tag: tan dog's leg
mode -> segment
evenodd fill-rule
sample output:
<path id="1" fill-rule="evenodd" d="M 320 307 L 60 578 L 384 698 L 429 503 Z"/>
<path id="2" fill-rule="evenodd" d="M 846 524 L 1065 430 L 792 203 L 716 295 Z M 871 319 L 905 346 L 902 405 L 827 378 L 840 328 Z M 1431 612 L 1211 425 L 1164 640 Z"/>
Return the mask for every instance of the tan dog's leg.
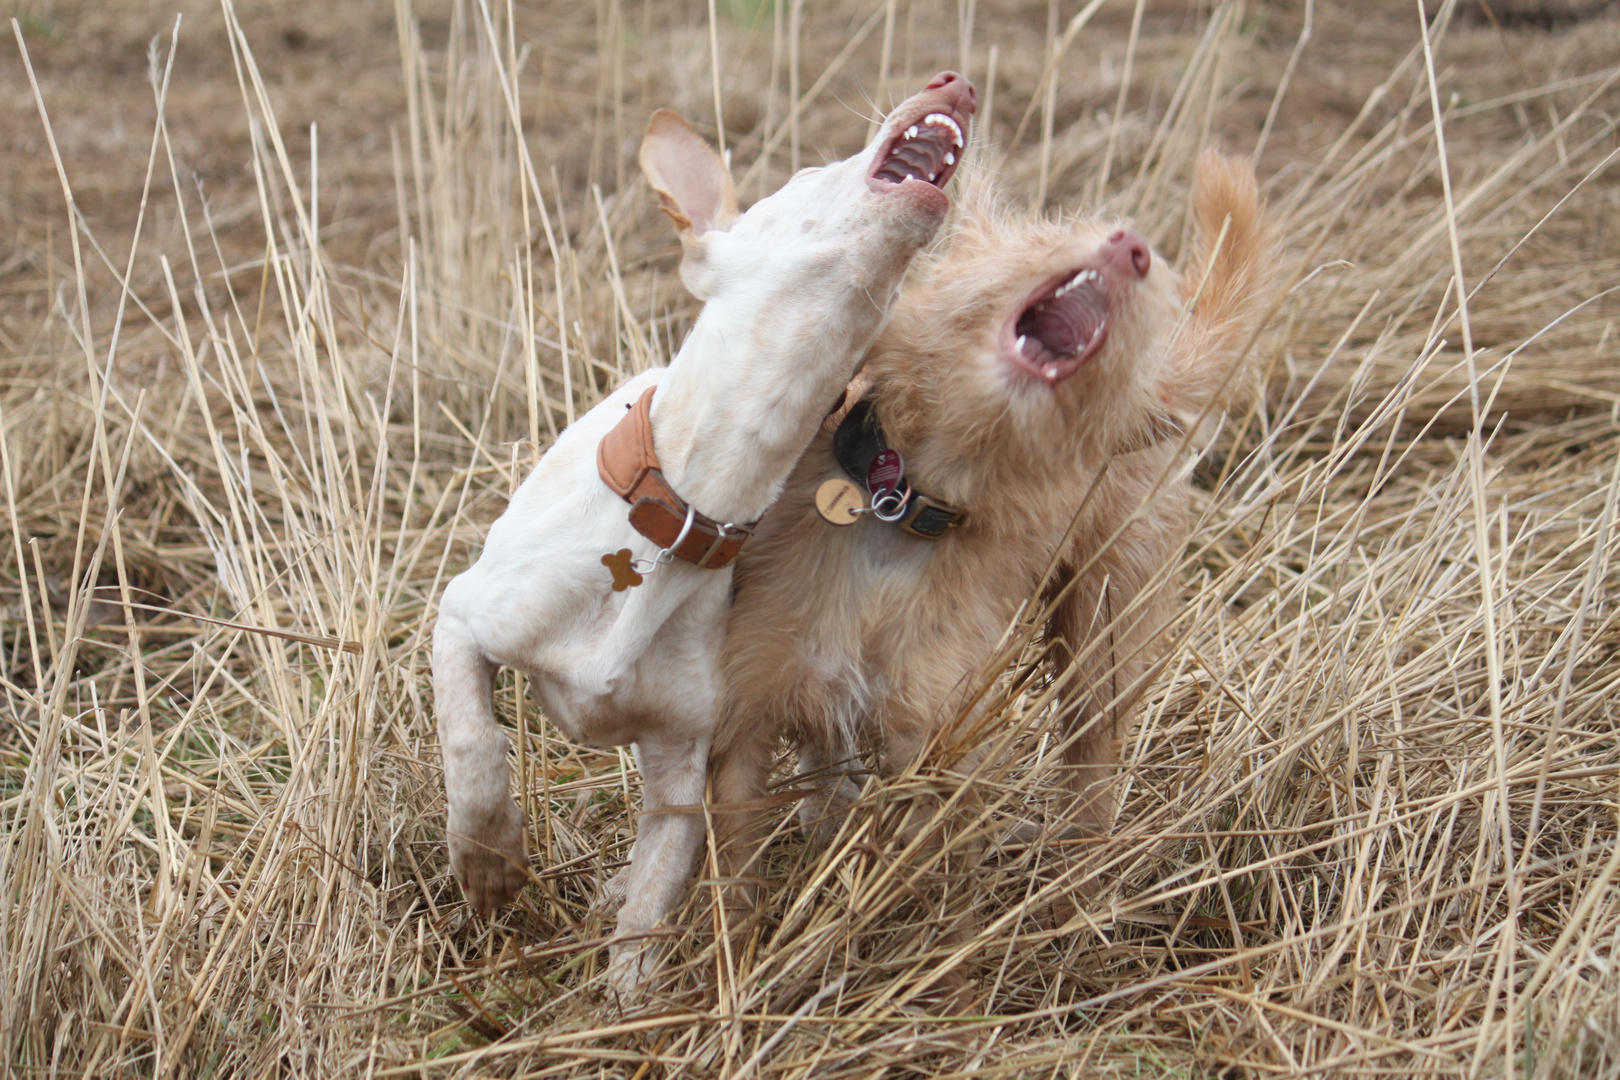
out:
<path id="1" fill-rule="evenodd" d="M 798 813 L 801 826 L 816 844 L 825 845 L 836 835 L 850 809 L 861 793 L 861 784 L 850 774 L 866 771 L 855 750 L 841 737 L 808 738 L 798 747 L 799 785 L 815 789 L 817 793 L 801 802 Z"/>
<path id="2" fill-rule="evenodd" d="M 1161 586 L 1154 582 L 1152 567 L 1125 567 L 1116 562 L 1095 567 L 1074 589 L 1053 617 L 1051 630 L 1059 645 L 1054 660 L 1064 670 L 1064 743 L 1062 752 L 1075 802 L 1067 816 L 1072 825 L 1089 834 L 1107 834 L 1112 822 L 1120 720 L 1132 714 L 1154 671 L 1159 657 L 1158 641 L 1165 615 Z M 1131 603 L 1147 589 L 1151 591 L 1134 610 Z M 1146 550 L 1147 543 L 1133 543 L 1130 550 Z"/>
<path id="3" fill-rule="evenodd" d="M 774 746 L 757 727 L 748 731 L 733 730 L 729 743 L 711 752 L 710 762 L 716 854 L 720 877 L 727 879 L 745 879 L 728 886 L 724 893 L 727 908 L 739 914 L 752 910 L 758 899 L 758 886 L 745 882 L 756 874 L 759 849 L 763 841 L 766 816 L 762 806 L 766 796 Z"/>

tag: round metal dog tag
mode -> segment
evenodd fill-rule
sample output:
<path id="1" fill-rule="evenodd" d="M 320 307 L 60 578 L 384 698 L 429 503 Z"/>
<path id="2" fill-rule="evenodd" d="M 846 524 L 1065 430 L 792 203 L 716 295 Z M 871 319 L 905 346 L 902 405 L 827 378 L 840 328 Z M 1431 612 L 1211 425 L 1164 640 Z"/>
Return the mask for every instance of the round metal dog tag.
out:
<path id="1" fill-rule="evenodd" d="M 883 491 L 898 488 L 904 471 L 902 456 L 897 450 L 890 448 L 879 451 L 868 466 L 866 479 L 868 489 L 875 497 Z"/>
<path id="2" fill-rule="evenodd" d="M 821 517 L 833 525 L 846 526 L 854 523 L 863 509 L 865 500 L 856 484 L 842 477 L 825 480 L 818 488 L 816 494 L 816 508 Z"/>

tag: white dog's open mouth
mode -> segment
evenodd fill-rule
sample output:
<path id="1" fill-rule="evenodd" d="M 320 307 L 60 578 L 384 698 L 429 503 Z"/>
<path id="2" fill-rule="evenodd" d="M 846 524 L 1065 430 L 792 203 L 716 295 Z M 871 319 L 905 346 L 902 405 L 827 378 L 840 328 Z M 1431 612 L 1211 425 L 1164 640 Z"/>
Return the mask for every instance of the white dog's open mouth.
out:
<path id="1" fill-rule="evenodd" d="M 1072 375 L 1082 363 L 1099 349 L 1106 338 L 1110 308 L 1107 286 L 1099 269 L 1082 266 L 1047 282 L 1034 292 L 1021 311 L 1012 318 L 1003 332 L 1003 350 L 1012 360 L 1052 385 Z"/>
<path id="2" fill-rule="evenodd" d="M 899 132 L 879 162 L 872 179 L 898 185 L 909 179 L 922 180 L 942 189 L 956 169 L 965 143 L 968 120 L 937 111 L 929 113 Z"/>

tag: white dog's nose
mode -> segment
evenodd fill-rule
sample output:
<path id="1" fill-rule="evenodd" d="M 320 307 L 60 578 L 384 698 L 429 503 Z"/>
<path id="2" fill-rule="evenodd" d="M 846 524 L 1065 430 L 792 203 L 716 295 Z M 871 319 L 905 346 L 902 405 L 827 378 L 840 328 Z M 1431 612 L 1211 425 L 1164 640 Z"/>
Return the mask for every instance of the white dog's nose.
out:
<path id="1" fill-rule="evenodd" d="M 977 110 L 977 95 L 970 81 L 954 71 L 946 70 L 936 75 L 926 86 L 927 90 L 947 89 L 948 93 L 953 94 L 955 98 L 952 104 L 956 109 L 971 115 Z"/>

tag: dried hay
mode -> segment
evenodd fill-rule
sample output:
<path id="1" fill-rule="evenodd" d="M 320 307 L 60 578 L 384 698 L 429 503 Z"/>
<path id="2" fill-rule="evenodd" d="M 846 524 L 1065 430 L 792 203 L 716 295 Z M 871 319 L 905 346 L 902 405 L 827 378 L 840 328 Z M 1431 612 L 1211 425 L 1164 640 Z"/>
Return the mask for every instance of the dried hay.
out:
<path id="1" fill-rule="evenodd" d="M 1535 19 L 1435 16 L 1430 54 L 1414 6 L 1106 5 L 1041 80 L 1068 20 L 1008 3 L 714 3 L 718 86 L 706 13 L 604 2 L 531 12 L 473 2 L 418 18 L 397 0 L 402 79 L 355 104 L 392 127 L 353 151 L 340 104 L 288 124 L 320 89 L 384 85 L 373 65 L 305 67 L 310 86 L 279 83 L 261 58 L 274 26 L 243 26 L 228 3 L 153 51 L 154 136 L 133 181 L 75 167 L 97 153 L 95 103 L 19 64 L 5 76 L 35 124 L 3 206 L 19 241 L 0 261 L 0 469 L 4 482 L 0 864 L 0 1060 L 9 1076 L 418 1076 L 1620 1076 L 1620 864 L 1615 519 L 1620 496 L 1614 171 L 1620 19 L 1586 12 L 1544 34 Z M 600 997 L 603 927 L 587 906 L 632 839 L 637 781 L 629 756 L 570 745 L 546 728 L 509 675 L 500 691 L 538 852 L 535 886 L 493 926 L 471 918 L 447 872 L 425 647 L 434 599 L 548 439 L 617 380 L 671 355 L 695 309 L 673 278 L 673 246 L 626 166 L 647 110 L 668 103 L 711 121 L 718 98 L 733 159 L 750 195 L 864 133 L 863 93 L 884 102 L 944 64 L 965 66 L 985 91 L 995 142 L 976 151 L 1015 191 L 1071 206 L 1105 194 L 1175 252 L 1192 158 L 1207 140 L 1254 148 L 1290 245 L 1286 294 L 1257 348 L 1266 379 L 1210 442 L 1172 662 L 1130 734 L 1118 829 L 1104 841 L 1002 842 L 1010 823 L 1042 821 L 1057 784 L 1045 686 L 1017 656 L 988 688 L 1003 700 L 999 755 L 964 787 L 948 759 L 870 790 L 828 850 L 811 850 L 784 818 L 761 917 L 729 937 L 702 881 L 681 912 L 652 1001 L 622 1013 Z M 221 101 L 233 85 L 241 110 L 207 112 L 251 163 L 204 200 L 187 161 L 208 149 L 170 110 Z M 48 7 L 15 25 L 30 54 L 77 62 L 51 23 L 81 16 L 107 38 L 155 29 L 126 11 Z M 312 6 L 283 51 L 345 44 L 345 12 Z M 97 212 L 64 216 L 62 194 L 96 193 Z M 920 822 L 943 794 L 959 812 Z"/>

